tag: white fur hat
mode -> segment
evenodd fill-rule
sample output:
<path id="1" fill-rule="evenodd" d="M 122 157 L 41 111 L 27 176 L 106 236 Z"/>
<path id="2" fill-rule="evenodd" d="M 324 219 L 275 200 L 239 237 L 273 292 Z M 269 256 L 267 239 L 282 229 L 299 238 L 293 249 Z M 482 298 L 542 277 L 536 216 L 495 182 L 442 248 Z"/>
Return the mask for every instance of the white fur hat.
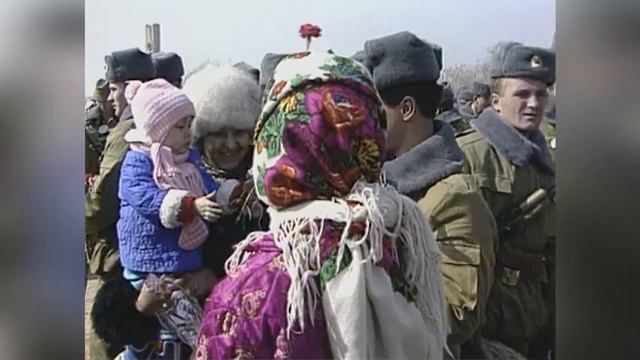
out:
<path id="1" fill-rule="evenodd" d="M 197 144 L 201 138 L 224 127 L 245 130 L 253 130 L 261 110 L 261 92 L 258 84 L 246 71 L 230 66 L 217 66 L 208 62 L 200 69 L 189 76 L 185 81 L 183 90 L 195 105 L 196 113 L 193 126 L 193 143 Z"/>

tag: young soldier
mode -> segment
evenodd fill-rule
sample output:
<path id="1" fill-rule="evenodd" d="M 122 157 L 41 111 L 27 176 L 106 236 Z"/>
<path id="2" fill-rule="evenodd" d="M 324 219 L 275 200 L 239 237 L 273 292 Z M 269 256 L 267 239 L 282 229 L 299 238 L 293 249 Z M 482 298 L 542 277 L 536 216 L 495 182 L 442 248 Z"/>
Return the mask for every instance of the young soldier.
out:
<path id="1" fill-rule="evenodd" d="M 555 81 L 555 54 L 545 49 L 530 47 L 515 43 L 506 43 L 499 46 L 491 69 L 492 85 L 491 105 L 478 118 L 471 121 L 474 131 L 457 139 L 466 157 L 464 171 L 475 178 L 498 225 L 499 243 L 495 273 L 496 278 L 486 310 L 487 322 L 482 331 L 484 337 L 501 342 L 530 358 L 536 358 L 541 355 L 530 352 L 530 343 L 549 322 L 550 301 L 548 282 L 548 274 L 553 267 L 549 260 L 553 251 L 549 228 L 552 224 L 553 211 L 552 196 L 554 192 L 554 168 L 545 139 L 539 129 L 548 96 L 547 87 Z M 536 205 L 522 214 L 518 207 L 527 199 Z"/>
<path id="2" fill-rule="evenodd" d="M 430 45 L 407 31 L 365 42 L 365 64 L 372 72 L 376 86 L 384 103 L 388 128 L 387 144 L 389 153 L 396 158 L 385 164 L 384 169 L 387 180 L 401 192 L 417 201 L 431 225 L 442 252 L 446 297 L 450 310 L 451 333 L 448 338 L 449 347 L 456 358 L 478 355 L 473 345 L 479 337 L 478 330 L 482 323 L 483 311 L 492 283 L 494 260 L 494 246 L 497 235 L 494 221 L 480 193 L 470 178 L 461 173 L 464 161 L 464 155 L 456 143 L 453 130 L 447 123 L 433 119 L 440 101 L 441 87 L 437 83 L 439 72 L 438 62 Z M 468 348 L 467 353 L 463 353 L 463 347 Z"/>

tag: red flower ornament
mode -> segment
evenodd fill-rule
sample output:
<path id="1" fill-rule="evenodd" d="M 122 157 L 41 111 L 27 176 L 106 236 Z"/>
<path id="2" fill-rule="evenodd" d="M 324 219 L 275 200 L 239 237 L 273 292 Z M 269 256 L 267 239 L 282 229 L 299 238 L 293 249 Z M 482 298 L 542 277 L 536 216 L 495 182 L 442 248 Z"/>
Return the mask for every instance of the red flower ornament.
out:
<path id="1" fill-rule="evenodd" d="M 311 38 L 316 38 L 321 36 L 321 31 L 323 30 L 319 27 L 315 25 L 307 23 L 300 26 L 299 30 L 299 34 L 302 38 L 306 39 L 306 49 L 308 52 L 311 41 Z"/>

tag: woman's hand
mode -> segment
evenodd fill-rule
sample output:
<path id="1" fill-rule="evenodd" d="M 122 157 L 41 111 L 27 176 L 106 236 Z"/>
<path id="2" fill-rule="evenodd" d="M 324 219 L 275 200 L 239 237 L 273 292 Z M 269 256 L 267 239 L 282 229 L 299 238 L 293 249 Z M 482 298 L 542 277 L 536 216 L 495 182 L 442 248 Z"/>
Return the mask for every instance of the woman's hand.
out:
<path id="1" fill-rule="evenodd" d="M 199 215 L 205 220 L 209 222 L 215 222 L 219 220 L 223 213 L 222 207 L 217 203 L 213 200 L 215 196 L 215 191 L 209 194 L 196 199 L 194 202 L 194 205 Z"/>

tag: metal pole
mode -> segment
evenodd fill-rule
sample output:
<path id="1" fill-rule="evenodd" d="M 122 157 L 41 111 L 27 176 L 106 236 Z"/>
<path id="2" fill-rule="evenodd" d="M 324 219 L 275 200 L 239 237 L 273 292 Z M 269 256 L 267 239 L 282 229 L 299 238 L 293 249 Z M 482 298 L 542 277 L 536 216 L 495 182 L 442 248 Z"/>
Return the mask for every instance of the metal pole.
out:
<path id="1" fill-rule="evenodd" d="M 145 25 L 145 48 L 147 52 L 152 52 L 153 48 L 153 34 L 151 25 L 146 24 L 148 25 Z"/>
<path id="2" fill-rule="evenodd" d="M 155 52 L 160 52 L 161 50 L 160 31 L 160 25 L 156 23 L 154 24 L 153 25 L 153 47 L 152 51 Z"/>

